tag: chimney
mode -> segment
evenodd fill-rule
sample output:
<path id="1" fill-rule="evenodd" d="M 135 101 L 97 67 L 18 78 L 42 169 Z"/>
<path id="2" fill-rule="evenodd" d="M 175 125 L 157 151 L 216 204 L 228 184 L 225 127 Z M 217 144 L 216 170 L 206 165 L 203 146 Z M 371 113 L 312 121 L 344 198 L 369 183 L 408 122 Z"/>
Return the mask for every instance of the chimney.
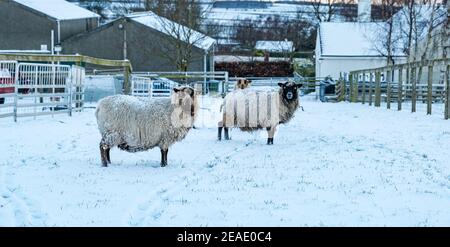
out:
<path id="1" fill-rule="evenodd" d="M 370 22 L 371 20 L 371 0 L 358 0 L 358 22 Z"/>

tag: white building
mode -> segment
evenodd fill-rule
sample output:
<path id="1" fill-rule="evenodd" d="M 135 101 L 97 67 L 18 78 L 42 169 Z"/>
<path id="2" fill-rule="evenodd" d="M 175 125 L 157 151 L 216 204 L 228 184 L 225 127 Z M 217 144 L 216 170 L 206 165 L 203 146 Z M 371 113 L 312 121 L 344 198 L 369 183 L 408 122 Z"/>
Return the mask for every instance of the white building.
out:
<path id="1" fill-rule="evenodd" d="M 255 45 L 255 49 L 257 50 L 261 50 L 271 52 L 285 53 L 289 53 L 294 51 L 294 45 L 292 41 L 288 41 L 286 40 L 284 41 L 257 41 Z"/>
<path id="2" fill-rule="evenodd" d="M 321 22 L 317 33 L 315 54 L 316 70 L 316 77 L 322 78 L 330 75 L 334 79 L 338 79 L 341 72 L 347 72 L 360 69 L 365 69 L 385 66 L 387 62 L 386 56 L 382 55 L 383 51 L 380 45 L 380 36 L 379 34 L 383 32 L 385 23 L 381 22 L 370 22 L 370 0 L 360 0 L 358 7 L 358 22 Z M 395 63 L 399 63 L 406 62 L 406 55 L 399 49 L 395 49 L 393 56 Z"/>

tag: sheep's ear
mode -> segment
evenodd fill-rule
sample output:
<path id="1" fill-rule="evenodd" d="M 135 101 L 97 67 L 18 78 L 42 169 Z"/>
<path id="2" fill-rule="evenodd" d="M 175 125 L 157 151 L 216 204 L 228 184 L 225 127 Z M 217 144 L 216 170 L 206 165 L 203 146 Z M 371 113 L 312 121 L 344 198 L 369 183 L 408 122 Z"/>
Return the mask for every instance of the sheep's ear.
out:
<path id="1" fill-rule="evenodd" d="M 280 87 L 284 87 L 284 83 L 280 83 L 282 82 L 278 83 L 278 84 Z"/>
<path id="2" fill-rule="evenodd" d="M 177 93 L 181 90 L 177 88 L 173 88 L 173 90 L 176 94 Z"/>
<path id="3" fill-rule="evenodd" d="M 252 81 L 251 80 L 247 80 L 247 83 L 252 83 Z"/>
<path id="4" fill-rule="evenodd" d="M 304 84 L 296 84 L 296 88 L 301 88 L 303 85 Z"/>

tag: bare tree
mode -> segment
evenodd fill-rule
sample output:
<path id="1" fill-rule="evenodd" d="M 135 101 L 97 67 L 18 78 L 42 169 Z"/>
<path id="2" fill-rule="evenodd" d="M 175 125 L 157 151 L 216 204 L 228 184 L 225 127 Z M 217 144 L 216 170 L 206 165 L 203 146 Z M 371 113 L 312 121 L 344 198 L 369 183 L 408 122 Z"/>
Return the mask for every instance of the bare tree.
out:
<path id="1" fill-rule="evenodd" d="M 401 43 L 401 36 L 395 28 L 394 18 L 393 17 L 399 7 L 402 3 L 401 0 L 379 0 L 378 3 L 379 4 L 381 17 L 384 21 L 378 23 L 378 27 L 376 31 L 377 32 L 373 40 L 374 44 L 374 49 L 382 56 L 386 57 L 387 65 L 391 65 L 394 64 L 394 56 L 398 53 L 400 48 L 397 44 Z"/>
<path id="2" fill-rule="evenodd" d="M 186 71 L 188 70 L 193 58 L 193 51 L 194 47 L 198 46 L 202 47 L 203 42 L 209 37 L 202 32 L 196 31 L 201 29 L 201 21 L 204 14 L 205 14 L 198 1 L 192 0 L 147 0 L 145 3 L 145 9 L 154 12 L 158 17 L 159 24 L 165 33 L 173 37 L 166 40 L 168 42 L 162 42 L 160 45 L 163 52 L 163 57 L 168 60 L 176 66 L 179 71 Z"/>
<path id="3" fill-rule="evenodd" d="M 313 10 L 312 12 L 315 18 L 319 22 L 330 22 L 335 16 L 344 14 L 347 19 L 351 17 L 346 15 L 351 14 L 352 4 L 354 4 L 354 0 L 311 0 L 311 5 Z"/>
<path id="4" fill-rule="evenodd" d="M 100 15 L 102 21 L 108 19 L 108 15 L 107 15 L 106 11 L 110 5 L 111 4 L 111 0 L 99 0 L 95 1 L 89 0 L 79 0 L 80 5 L 81 5 L 87 9 Z"/>

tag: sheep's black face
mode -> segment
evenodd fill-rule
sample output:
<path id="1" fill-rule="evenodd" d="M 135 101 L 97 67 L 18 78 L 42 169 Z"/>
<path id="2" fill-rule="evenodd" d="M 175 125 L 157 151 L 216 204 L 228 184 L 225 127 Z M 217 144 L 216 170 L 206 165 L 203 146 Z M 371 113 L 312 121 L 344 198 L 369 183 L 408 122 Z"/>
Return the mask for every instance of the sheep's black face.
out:
<path id="1" fill-rule="evenodd" d="M 239 79 L 236 83 L 236 87 L 239 89 L 244 89 L 250 86 L 251 82 L 251 80 L 243 79 Z"/>
<path id="2" fill-rule="evenodd" d="M 283 99 L 289 102 L 294 101 L 298 99 L 298 89 L 303 85 L 301 84 L 296 84 L 292 82 L 286 82 L 284 83 L 279 83 L 277 84 L 281 87 L 282 93 L 282 95 Z"/>

